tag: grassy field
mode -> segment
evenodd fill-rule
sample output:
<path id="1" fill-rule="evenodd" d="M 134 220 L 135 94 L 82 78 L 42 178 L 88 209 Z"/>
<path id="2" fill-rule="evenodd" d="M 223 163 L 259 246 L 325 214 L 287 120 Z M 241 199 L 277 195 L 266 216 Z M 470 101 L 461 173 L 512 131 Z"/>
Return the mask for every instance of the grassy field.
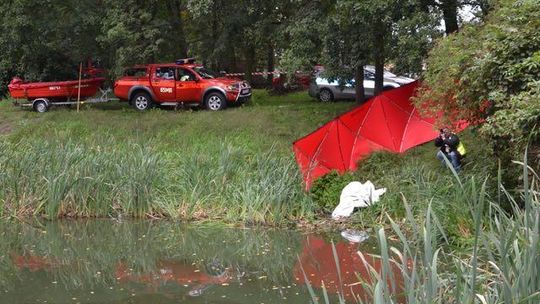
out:
<path id="1" fill-rule="evenodd" d="M 291 149 L 293 141 L 328 120 L 352 107 L 350 102 L 321 104 L 313 100 L 304 92 L 280 96 L 270 96 L 264 91 L 256 91 L 251 105 L 232 108 L 220 112 L 156 109 L 146 113 L 138 113 L 125 104 L 115 103 L 86 107 L 79 113 L 69 109 L 58 108 L 44 114 L 39 114 L 12 106 L 10 101 L 0 102 L 0 182 L 3 186 L 0 195 L 1 212 L 4 217 L 43 215 L 48 218 L 69 217 L 138 216 L 192 219 L 220 219 L 233 222 L 274 224 L 313 218 L 315 209 L 310 197 L 303 192 L 301 182 Z"/>
<path id="2" fill-rule="evenodd" d="M 353 216 L 349 224 L 365 226 L 385 222 L 385 213 L 397 217 L 404 217 L 403 197 L 410 201 L 415 212 L 421 215 L 431 201 L 439 214 L 445 214 L 454 235 L 462 235 L 470 229 L 470 221 L 459 213 L 463 204 L 459 199 L 456 179 L 438 163 L 434 156 L 435 148 L 429 143 L 402 155 L 377 153 L 363 163 L 360 171 L 342 176 L 330 175 L 317 182 L 309 194 L 304 192 L 291 147 L 294 140 L 309 133 L 330 119 L 355 106 L 352 102 L 319 103 L 303 92 L 280 96 L 272 96 L 261 90 L 255 92 L 252 103 L 246 106 L 231 108 L 221 112 L 157 109 L 141 114 L 124 104 L 115 103 L 86 107 L 80 113 L 60 107 L 42 115 L 15 107 L 8 100 L 0 104 L 1 135 L 0 140 L 0 205 L 3 218 L 39 215 L 52 219 L 66 217 L 163 217 L 193 220 L 221 220 L 228 222 L 276 224 L 280 225 L 324 219 L 337 203 L 341 189 L 351 180 L 372 181 L 377 187 L 388 187 L 388 192 L 377 206 Z M 487 146 L 472 130 L 461 135 L 469 147 L 469 156 L 462 175 L 463 180 L 473 178 L 484 180 L 496 166 Z"/>

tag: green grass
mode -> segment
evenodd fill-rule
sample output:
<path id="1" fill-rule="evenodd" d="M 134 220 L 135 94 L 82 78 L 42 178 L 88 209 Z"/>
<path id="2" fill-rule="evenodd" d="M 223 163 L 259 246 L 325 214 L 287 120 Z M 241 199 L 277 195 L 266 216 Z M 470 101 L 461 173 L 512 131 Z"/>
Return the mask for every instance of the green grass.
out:
<path id="1" fill-rule="evenodd" d="M 302 189 L 301 179 L 292 154 L 292 142 L 330 119 L 352 107 L 352 103 L 321 104 L 313 100 L 304 92 L 290 94 L 286 96 L 272 96 L 264 91 L 255 91 L 252 104 L 242 107 L 233 107 L 221 112 L 157 109 L 144 113 L 137 113 L 125 104 L 115 103 L 86 107 L 79 113 L 71 109 L 57 108 L 43 115 L 14 107 L 8 101 L 0 103 L 0 120 L 7 131 L 0 135 L 0 182 L 3 186 L 0 195 L 1 211 L 4 217 L 42 215 L 48 218 L 124 216 L 222 220 L 228 222 L 282 224 L 312 218 L 315 209 L 311 199 Z"/>
<path id="2" fill-rule="evenodd" d="M 380 270 L 372 269 L 371 279 L 359 278 L 359 282 L 365 287 L 369 296 L 365 298 L 358 298 L 358 303 L 479 303 L 487 304 L 510 303 L 524 303 L 531 304 L 540 302 L 540 193 L 538 189 L 539 176 L 523 165 L 524 187 L 517 193 L 512 194 L 505 189 L 503 184 L 498 184 L 513 210 L 510 214 L 500 205 L 497 198 L 489 195 L 486 188 L 487 180 L 463 179 L 457 176 L 453 189 L 464 203 L 464 213 L 472 222 L 472 245 L 456 251 L 449 243 L 446 237 L 449 227 L 442 224 L 444 220 L 443 216 L 438 216 L 430 204 L 421 217 L 413 216 L 413 206 L 408 201 L 401 201 L 407 213 L 404 218 L 393 218 L 386 212 L 385 216 L 392 225 L 388 228 L 380 227 L 377 231 L 380 254 L 375 256 L 383 266 Z M 397 237 L 393 244 L 389 244 L 388 239 L 392 235 Z M 313 302 L 317 302 L 318 294 L 312 293 Z"/>
<path id="3" fill-rule="evenodd" d="M 385 212 L 397 218 L 405 217 L 402 195 L 410 202 L 415 216 L 421 215 L 430 203 L 449 229 L 449 236 L 456 238 L 456 246 L 470 239 L 472 222 L 464 214 L 464 205 L 454 187 L 456 182 L 449 171 L 442 168 L 434 156 L 436 148 L 429 143 L 402 155 L 376 153 L 362 162 L 359 171 L 341 176 L 331 175 L 316 182 L 311 193 L 305 193 L 291 148 L 294 140 L 311 132 L 324 123 L 354 106 L 352 102 L 318 103 L 303 92 L 274 97 L 262 90 L 256 90 L 251 104 L 243 107 L 233 107 L 221 112 L 157 109 L 144 113 L 136 112 L 125 104 L 115 103 L 85 107 L 80 113 L 60 107 L 42 115 L 14 107 L 8 102 L 0 103 L 0 122 L 10 130 L 0 137 L 0 184 L 5 185 L 0 192 L 0 209 L 4 217 L 42 215 L 52 219 L 62 217 L 106 217 L 110 216 L 159 217 L 279 225 L 324 219 L 337 203 L 342 188 L 352 180 L 364 181 L 371 180 L 376 186 L 389 188 L 380 203 L 353 216 L 349 225 L 369 227 L 385 221 Z M 469 150 L 469 156 L 462 174 L 463 179 L 484 179 L 497 165 L 485 142 L 475 132 L 467 131 L 462 136 Z"/>
<path id="4" fill-rule="evenodd" d="M 353 180 L 364 182 L 370 179 L 377 188 L 387 187 L 387 191 L 376 205 L 353 214 L 348 222 L 361 227 L 371 227 L 381 224 L 390 225 L 387 219 L 387 214 L 394 218 L 401 219 L 406 217 L 406 210 L 402 200 L 406 199 L 409 203 L 414 217 L 422 217 L 429 205 L 441 219 L 451 244 L 457 246 L 467 246 L 472 236 L 472 221 L 468 215 L 467 202 L 463 200 L 462 191 L 457 188 L 460 184 L 455 178 L 451 171 L 443 167 L 435 156 L 437 149 L 432 143 L 427 143 L 401 155 L 384 152 L 377 152 L 361 162 L 358 171 L 341 175 L 333 173 L 315 182 L 312 191 L 312 195 L 319 206 L 329 212 L 334 208 L 344 186 Z M 464 162 L 463 169 L 460 174 L 461 182 L 475 181 L 487 179 L 489 194 L 495 195 L 497 187 L 497 159 L 492 155 L 486 142 L 473 130 L 468 130 L 460 134 L 460 138 L 468 148 L 468 155 Z"/>

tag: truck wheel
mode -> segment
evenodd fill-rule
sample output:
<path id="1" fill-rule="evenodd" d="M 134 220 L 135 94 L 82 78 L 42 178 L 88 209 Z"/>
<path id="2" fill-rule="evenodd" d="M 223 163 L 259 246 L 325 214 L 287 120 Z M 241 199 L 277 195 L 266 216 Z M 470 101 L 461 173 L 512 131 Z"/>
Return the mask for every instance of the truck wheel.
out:
<path id="1" fill-rule="evenodd" d="M 226 100 L 225 96 L 221 93 L 215 92 L 208 94 L 205 99 L 205 104 L 207 108 L 208 109 L 212 111 L 218 111 L 224 109 L 226 106 Z"/>
<path id="2" fill-rule="evenodd" d="M 44 113 L 48 111 L 48 106 L 46 102 L 42 100 L 37 100 L 39 101 L 34 102 L 33 107 L 34 110 L 39 113 Z"/>
<path id="3" fill-rule="evenodd" d="M 135 108 L 136 109 L 140 111 L 144 111 L 152 107 L 153 103 L 152 99 L 147 92 L 140 92 L 136 93 L 132 99 L 132 103 Z"/>

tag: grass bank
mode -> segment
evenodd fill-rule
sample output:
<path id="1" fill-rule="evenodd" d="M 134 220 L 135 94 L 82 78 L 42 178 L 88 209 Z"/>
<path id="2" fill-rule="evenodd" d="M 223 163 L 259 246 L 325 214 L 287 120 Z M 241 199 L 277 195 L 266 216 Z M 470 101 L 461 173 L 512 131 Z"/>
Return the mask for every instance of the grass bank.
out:
<path id="1" fill-rule="evenodd" d="M 163 217 L 187 219 L 218 219 L 230 222 L 280 224 L 313 218 L 316 210 L 310 197 L 303 192 L 300 177 L 292 155 L 291 142 L 353 106 L 350 102 L 321 104 L 309 98 L 305 92 L 290 94 L 286 96 L 270 96 L 264 91 L 256 91 L 251 105 L 215 113 L 204 111 L 175 111 L 164 109 L 156 109 L 146 113 L 139 113 L 122 104 L 115 103 L 89 107 L 78 113 L 72 110 L 59 108 L 45 114 L 39 114 L 13 107 L 8 101 L 0 103 L 0 123 L 4 131 L 0 138 L 0 211 L 2 217 L 44 216 L 51 219 L 65 217 L 104 217 L 108 216 Z"/>
<path id="2" fill-rule="evenodd" d="M 523 188 L 518 192 L 510 193 L 502 183 L 498 183 L 500 194 L 506 198 L 512 211 L 508 212 L 501 204 L 499 197 L 490 195 L 487 188 L 488 180 L 481 180 L 456 178 L 457 183 L 454 190 L 459 198 L 465 203 L 460 213 L 472 223 L 471 235 L 472 243 L 465 248 L 456 249 L 450 242 L 448 235 L 449 225 L 445 225 L 444 215 L 438 215 L 435 209 L 435 203 L 430 203 L 421 216 L 414 216 L 413 204 L 406 201 L 401 201 L 407 213 L 403 218 L 392 218 L 387 212 L 385 215 L 391 226 L 386 228 L 380 227 L 375 231 L 379 244 L 380 253 L 376 257 L 380 259 L 382 265 L 379 270 L 371 268 L 371 279 L 365 279 L 361 282 L 365 288 L 367 297 L 358 296 L 356 303 L 480 303 L 484 304 L 507 303 L 521 303 L 534 304 L 540 302 L 540 193 L 538 189 L 539 176 L 524 165 L 521 165 L 523 170 Z M 317 298 L 326 299 L 327 290 L 317 293 L 311 289 L 312 298 L 317 302 L 329 303 L 329 301 L 316 301 Z M 369 269 L 368 257 L 359 252 L 360 257 Z M 389 242 L 389 236 L 397 237 Z M 343 298 L 340 303 L 346 302 Z"/>
<path id="3" fill-rule="evenodd" d="M 304 92 L 272 97 L 264 91 L 256 91 L 251 105 L 215 113 L 204 111 L 177 111 L 158 109 L 145 113 L 139 113 L 118 102 L 85 108 L 81 113 L 59 108 L 43 115 L 13 107 L 7 102 L 0 103 L 0 120 L 5 132 L 0 138 L 0 182 L 3 186 L 0 191 L 1 217 L 44 216 L 51 219 L 66 217 L 157 217 L 280 225 L 324 219 L 337 203 L 341 189 L 351 180 L 372 181 L 377 187 L 387 187 L 388 191 L 379 204 L 354 215 L 346 225 L 371 226 L 384 221 L 386 213 L 401 219 L 406 213 L 401 196 L 407 197 L 415 214 L 421 215 L 430 202 L 452 230 L 450 235 L 470 237 L 471 221 L 462 215 L 464 203 L 454 189 L 456 182 L 450 172 L 441 167 L 434 156 L 435 148 L 429 143 L 402 155 L 377 153 L 363 162 L 360 171 L 342 176 L 330 175 L 315 183 L 312 193 L 305 194 L 291 148 L 292 142 L 354 106 L 352 102 L 317 103 Z M 487 146 L 472 130 L 461 135 L 469 148 L 469 155 L 462 179 L 484 179 L 497 165 Z"/>

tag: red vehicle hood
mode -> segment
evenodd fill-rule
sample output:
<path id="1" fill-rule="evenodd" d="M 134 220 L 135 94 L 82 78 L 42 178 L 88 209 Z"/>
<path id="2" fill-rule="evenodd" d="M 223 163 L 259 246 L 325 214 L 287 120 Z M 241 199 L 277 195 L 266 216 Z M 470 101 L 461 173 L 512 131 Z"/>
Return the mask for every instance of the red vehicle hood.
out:
<path id="1" fill-rule="evenodd" d="M 231 85 L 237 83 L 242 82 L 242 80 L 234 79 L 223 77 L 218 77 L 220 78 L 208 79 L 204 80 L 215 85 L 220 85 L 218 84 L 225 85 Z"/>

